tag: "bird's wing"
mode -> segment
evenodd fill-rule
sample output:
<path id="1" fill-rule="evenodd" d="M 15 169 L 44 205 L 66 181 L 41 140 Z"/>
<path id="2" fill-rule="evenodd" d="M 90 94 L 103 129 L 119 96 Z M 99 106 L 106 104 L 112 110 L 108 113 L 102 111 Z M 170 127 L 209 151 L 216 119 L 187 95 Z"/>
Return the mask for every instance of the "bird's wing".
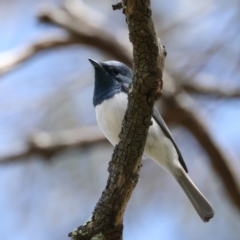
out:
<path id="1" fill-rule="evenodd" d="M 153 117 L 154 119 L 158 124 L 161 128 L 165 134 L 165 136 L 169 138 L 173 144 L 178 154 L 179 160 L 180 163 L 186 172 L 187 174 L 188 172 L 188 170 L 181 153 L 177 146 L 177 145 L 174 140 L 166 124 L 159 113 L 156 108 L 154 108 L 153 113 Z M 128 93 L 128 89 L 129 85 L 128 84 L 124 84 L 122 87 L 122 91 L 126 93 Z"/>
<path id="2" fill-rule="evenodd" d="M 154 108 L 153 113 L 153 117 L 158 124 L 161 128 L 165 134 L 172 142 L 177 152 L 179 157 L 179 161 L 186 172 L 187 174 L 188 172 L 188 170 L 181 153 L 170 132 L 166 124 L 163 119 L 159 113 L 156 108 Z"/>

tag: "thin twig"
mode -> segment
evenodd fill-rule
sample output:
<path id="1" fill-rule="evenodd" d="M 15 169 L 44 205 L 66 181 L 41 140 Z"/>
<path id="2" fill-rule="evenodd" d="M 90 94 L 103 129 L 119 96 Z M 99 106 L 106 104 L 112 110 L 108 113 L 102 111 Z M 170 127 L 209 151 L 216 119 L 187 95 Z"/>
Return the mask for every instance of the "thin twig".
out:
<path id="1" fill-rule="evenodd" d="M 29 59 L 34 56 L 39 52 L 43 50 L 55 48 L 77 43 L 80 41 L 75 37 L 69 34 L 61 35 L 57 34 L 59 35 L 52 35 L 43 37 L 39 39 L 17 49 L 14 49 L 10 51 L 2 53 L 0 53 L 0 75 L 7 71 L 8 71 L 15 67 L 21 63 Z"/>
<path id="2" fill-rule="evenodd" d="M 196 83 L 184 82 L 181 85 L 182 88 L 188 92 L 191 93 L 199 94 L 203 95 L 207 95 L 215 97 L 228 98 L 239 98 L 240 96 L 240 88 L 232 89 L 224 89 L 223 87 L 209 86 L 204 85 Z"/>
<path id="3" fill-rule="evenodd" d="M 92 24 L 87 20 L 82 18 L 81 15 L 77 18 L 73 16 L 65 10 L 55 7 L 44 8 L 38 15 L 39 20 L 43 22 L 56 24 L 62 27 L 71 33 L 79 37 L 79 43 L 91 46 L 91 47 L 95 47 L 109 53 L 113 56 L 117 57 L 118 60 L 123 62 L 130 66 L 132 65 L 131 56 L 130 52 L 126 50 L 125 46 L 114 36 L 110 33 L 99 27 L 96 23 Z M 111 49 L 111 52 L 108 50 Z"/>
<path id="4" fill-rule="evenodd" d="M 117 4 L 112 5 L 113 10 L 119 10 L 123 8 L 123 3 L 122 2 L 118 2 Z"/>
<path id="5" fill-rule="evenodd" d="M 8 156 L 0 156 L 0 163 L 12 163 L 23 159 L 27 159 L 29 156 L 36 155 L 40 155 L 48 159 L 50 158 L 58 152 L 70 147 L 85 147 L 89 145 L 106 141 L 105 137 L 102 133 L 97 126 L 91 126 L 87 127 L 82 127 L 77 129 L 67 130 L 56 132 L 37 132 L 30 136 L 27 142 L 27 146 L 12 154 Z"/>

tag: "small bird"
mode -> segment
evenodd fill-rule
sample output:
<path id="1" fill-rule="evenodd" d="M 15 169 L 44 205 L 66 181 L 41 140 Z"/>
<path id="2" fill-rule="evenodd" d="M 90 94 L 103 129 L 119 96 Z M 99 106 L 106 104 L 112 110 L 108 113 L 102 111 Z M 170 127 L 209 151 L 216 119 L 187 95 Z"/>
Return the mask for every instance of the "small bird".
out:
<path id="1" fill-rule="evenodd" d="M 121 62 L 115 61 L 99 62 L 89 59 L 95 70 L 95 82 L 93 100 L 93 104 L 95 108 L 96 116 L 99 127 L 106 137 L 114 147 L 119 141 L 119 135 L 122 123 L 128 102 L 128 87 L 132 80 L 132 73 L 131 69 Z M 144 151 L 144 155 L 154 160 L 164 169 L 168 172 L 173 175 L 184 191 L 199 215 L 204 222 L 208 222 L 214 215 L 214 212 L 210 204 L 194 184 L 188 175 L 188 170 L 181 154 L 167 126 L 157 110 L 154 109 L 152 120 L 153 124 L 150 126 Z"/>

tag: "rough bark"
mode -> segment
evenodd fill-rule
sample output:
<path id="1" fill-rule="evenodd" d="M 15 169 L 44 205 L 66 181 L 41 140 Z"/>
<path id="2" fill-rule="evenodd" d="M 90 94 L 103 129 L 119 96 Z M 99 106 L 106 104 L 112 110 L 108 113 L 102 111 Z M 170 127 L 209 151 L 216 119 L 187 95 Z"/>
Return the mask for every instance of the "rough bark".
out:
<path id="1" fill-rule="evenodd" d="M 103 192 L 95 208 L 90 221 L 74 230 L 70 235 L 74 240 L 99 238 L 97 239 L 114 240 L 118 240 L 122 239 L 123 223 L 123 217 L 126 206 L 137 183 L 139 178 L 139 172 L 141 165 L 141 160 L 146 140 L 148 129 L 151 124 L 151 119 L 154 103 L 160 96 L 162 88 L 162 75 L 165 57 L 165 49 L 161 46 L 157 37 L 151 15 L 150 5 L 150 1 L 132 0 L 125 0 L 123 3 L 130 34 L 130 40 L 133 46 L 134 65 L 133 72 L 133 83 L 129 91 L 129 98 L 128 107 L 123 122 L 123 126 L 120 135 L 120 142 L 115 148 L 108 168 L 109 174 L 106 188 Z"/>

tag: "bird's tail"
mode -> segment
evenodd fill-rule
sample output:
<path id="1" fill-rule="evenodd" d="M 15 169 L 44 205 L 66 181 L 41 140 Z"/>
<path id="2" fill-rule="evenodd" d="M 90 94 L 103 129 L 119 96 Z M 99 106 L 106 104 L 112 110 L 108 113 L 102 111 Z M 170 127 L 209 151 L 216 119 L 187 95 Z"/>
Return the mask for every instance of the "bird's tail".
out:
<path id="1" fill-rule="evenodd" d="M 176 179 L 184 191 L 194 207 L 201 218 L 204 222 L 208 222 L 214 215 L 214 212 L 209 202 L 208 201 L 202 194 L 199 190 L 194 184 L 190 178 L 187 174 L 182 168 L 181 170 L 181 174 L 174 174 Z"/>

